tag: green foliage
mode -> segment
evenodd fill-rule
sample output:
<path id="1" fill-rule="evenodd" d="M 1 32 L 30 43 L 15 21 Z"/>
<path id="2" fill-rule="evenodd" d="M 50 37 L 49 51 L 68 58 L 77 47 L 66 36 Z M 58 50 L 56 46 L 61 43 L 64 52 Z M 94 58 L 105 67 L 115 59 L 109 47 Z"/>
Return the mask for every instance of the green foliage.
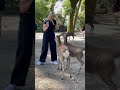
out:
<path id="1" fill-rule="evenodd" d="M 84 11 L 85 9 L 85 0 L 82 0 L 81 2 L 81 6 L 83 9 Z"/>
<path id="2" fill-rule="evenodd" d="M 80 27 L 84 25 L 85 23 L 85 11 L 81 11 L 83 12 L 79 13 L 78 18 L 78 22 L 79 26 L 77 27 L 81 26 Z"/>
<path id="3" fill-rule="evenodd" d="M 78 17 L 78 19 L 76 25 L 76 29 L 75 29 L 76 31 L 78 27 L 78 31 L 82 26 L 83 28 L 83 26 L 85 23 L 85 0 L 82 0 L 81 3 L 81 12 L 79 12 Z"/>
<path id="4" fill-rule="evenodd" d="M 49 13 L 50 9 L 49 10 L 48 2 L 51 0 L 36 0 L 35 3 L 35 17 L 37 18 L 35 18 L 38 25 L 41 25 L 43 23 L 43 19 L 46 18 Z"/>
<path id="5" fill-rule="evenodd" d="M 60 13 L 56 14 L 59 19 L 61 24 L 65 24 L 64 23 L 65 18 L 60 14 L 58 14 Z"/>
<path id="6" fill-rule="evenodd" d="M 76 6 L 79 1 L 80 0 L 69 0 L 70 2 L 70 6 L 71 4 L 72 9 L 75 9 Z"/>
<path id="7" fill-rule="evenodd" d="M 51 4 L 52 2 L 56 2 L 58 0 L 35 0 L 35 19 L 38 26 L 38 28 L 42 29 L 40 28 L 42 28 L 43 20 L 43 19 L 47 18 L 48 15 L 50 11 Z"/>
<path id="8" fill-rule="evenodd" d="M 52 0 L 41 0 L 35 0 L 35 5 L 36 3 L 35 7 L 37 7 L 35 9 L 36 21 L 38 25 L 38 28 L 42 29 L 40 28 L 42 28 L 43 20 L 43 19 L 47 18 L 48 15 L 50 11 L 50 6 L 52 2 Z M 63 13 L 61 12 L 60 12 L 56 14 L 61 22 L 61 24 L 63 24 L 67 26 L 69 25 L 66 25 L 68 21 L 68 19 L 66 19 L 66 16 L 69 16 L 71 11 L 72 10 L 70 1 L 73 1 L 75 3 L 79 0 L 74 0 L 76 1 L 72 0 L 64 0 L 63 5 L 63 11 L 62 9 Z M 75 28 L 81 28 L 81 26 L 83 26 L 85 22 L 85 0 L 82 0 L 81 3 L 81 8 L 82 12 L 79 12 L 77 22 L 75 26 L 77 27 Z M 54 1 L 56 2 L 58 0 L 53 0 Z M 62 15 L 60 14 L 62 13 Z"/>
<path id="9" fill-rule="evenodd" d="M 63 13 L 64 16 L 68 15 L 71 10 L 70 1 L 68 0 L 64 0 L 63 5 L 64 12 Z"/>

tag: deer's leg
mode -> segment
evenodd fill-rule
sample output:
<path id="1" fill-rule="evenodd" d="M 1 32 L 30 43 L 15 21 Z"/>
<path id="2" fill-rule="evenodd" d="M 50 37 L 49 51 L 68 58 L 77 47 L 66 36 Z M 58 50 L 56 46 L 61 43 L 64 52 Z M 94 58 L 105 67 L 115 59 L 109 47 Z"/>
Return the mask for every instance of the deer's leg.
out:
<path id="1" fill-rule="evenodd" d="M 70 41 L 70 37 L 69 35 L 69 39 Z"/>
<path id="2" fill-rule="evenodd" d="M 82 68 L 82 67 L 81 65 L 77 74 L 78 75 L 79 75 Z"/>
<path id="3" fill-rule="evenodd" d="M 119 18 L 115 16 L 115 25 L 118 25 Z"/>
<path id="4" fill-rule="evenodd" d="M 65 64 L 63 60 L 62 62 L 62 75 L 61 80 L 63 80 L 64 76 L 65 68 Z"/>
<path id="5" fill-rule="evenodd" d="M 91 26 L 91 37 L 93 34 L 94 28 Z"/>
<path id="6" fill-rule="evenodd" d="M 70 78 L 72 78 L 70 65 L 70 58 L 68 58 L 69 64 L 68 62 L 69 67 L 67 68 L 69 68 L 69 72 Z"/>
<path id="7" fill-rule="evenodd" d="M 67 60 L 67 69 L 71 68 L 70 67 L 70 61 L 71 57 L 69 56 Z"/>
<path id="8" fill-rule="evenodd" d="M 62 61 L 60 64 L 60 70 L 62 70 Z"/>
<path id="9" fill-rule="evenodd" d="M 62 70 L 62 60 L 61 62 L 62 58 L 61 60 L 62 57 L 59 57 L 58 60 L 58 70 Z"/>
<path id="10" fill-rule="evenodd" d="M 92 26 L 92 31 L 91 35 L 93 35 L 94 28 Z"/>
<path id="11" fill-rule="evenodd" d="M 67 68 L 67 59 L 64 59 L 64 65 L 66 71 Z"/>
<path id="12" fill-rule="evenodd" d="M 80 66 L 79 70 L 77 74 L 79 74 L 84 64 L 83 59 L 82 61 L 83 54 L 81 55 L 76 55 L 77 60 L 79 61 L 81 65 Z"/>
<path id="13" fill-rule="evenodd" d="M 90 28 L 89 35 L 91 35 L 91 31 L 92 31 Z"/>
<path id="14" fill-rule="evenodd" d="M 106 75 L 103 73 L 101 73 L 100 76 L 103 81 L 109 86 L 110 90 L 117 90 L 117 87 L 113 81 L 111 76 L 110 75 Z"/>
<path id="15" fill-rule="evenodd" d="M 71 74 L 70 70 L 71 71 L 70 65 L 70 61 L 71 57 L 69 56 L 67 59 L 67 69 L 69 70 L 70 78 L 72 78 Z"/>
<path id="16" fill-rule="evenodd" d="M 58 60 L 58 71 L 60 68 L 60 63 L 61 65 L 60 59 L 59 57 Z"/>
<path id="17" fill-rule="evenodd" d="M 73 38 L 74 41 L 74 35 L 72 36 Z"/>
<path id="18" fill-rule="evenodd" d="M 85 35 L 85 31 L 83 31 L 83 38 Z"/>
<path id="19" fill-rule="evenodd" d="M 59 67 L 60 63 L 58 59 L 58 71 L 60 68 Z"/>

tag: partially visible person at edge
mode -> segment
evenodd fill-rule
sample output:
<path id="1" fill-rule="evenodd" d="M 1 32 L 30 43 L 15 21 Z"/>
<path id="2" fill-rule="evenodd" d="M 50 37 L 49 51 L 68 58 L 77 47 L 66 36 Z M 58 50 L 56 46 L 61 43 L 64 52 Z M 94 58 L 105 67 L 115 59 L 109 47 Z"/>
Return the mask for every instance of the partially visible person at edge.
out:
<path id="1" fill-rule="evenodd" d="M 35 9 L 35 1 L 33 0 L 20 0 L 20 21 L 19 25 L 18 38 L 18 46 L 16 54 L 15 65 L 12 73 L 10 82 L 6 89 L 4 90 L 16 90 L 16 87 L 21 86 L 25 86 L 26 79 L 28 72 L 28 71 L 30 64 L 32 53 L 33 42 L 35 38 L 34 39 L 35 35 L 35 11 L 34 13 Z"/>
<path id="2" fill-rule="evenodd" d="M 57 17 L 55 15 L 53 11 L 51 11 L 48 16 L 47 21 L 46 19 L 43 25 L 43 43 L 40 57 L 39 62 L 38 60 L 37 65 L 44 65 L 45 64 L 48 51 L 48 45 L 50 45 L 51 57 L 51 64 L 56 64 L 54 65 L 58 64 L 57 59 L 56 45 L 55 36 L 55 32 L 54 34 L 55 29 L 59 27 L 60 23 L 57 21 L 59 21 Z"/>

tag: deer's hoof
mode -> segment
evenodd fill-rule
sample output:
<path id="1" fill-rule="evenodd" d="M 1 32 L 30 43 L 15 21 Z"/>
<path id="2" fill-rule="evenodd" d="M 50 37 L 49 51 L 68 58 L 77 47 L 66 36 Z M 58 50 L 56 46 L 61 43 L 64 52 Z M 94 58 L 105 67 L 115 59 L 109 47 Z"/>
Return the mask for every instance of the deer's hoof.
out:
<path id="1" fill-rule="evenodd" d="M 63 77 L 61 77 L 61 80 L 63 80 Z"/>
<path id="2" fill-rule="evenodd" d="M 71 74 L 70 77 L 71 78 L 72 78 Z"/>

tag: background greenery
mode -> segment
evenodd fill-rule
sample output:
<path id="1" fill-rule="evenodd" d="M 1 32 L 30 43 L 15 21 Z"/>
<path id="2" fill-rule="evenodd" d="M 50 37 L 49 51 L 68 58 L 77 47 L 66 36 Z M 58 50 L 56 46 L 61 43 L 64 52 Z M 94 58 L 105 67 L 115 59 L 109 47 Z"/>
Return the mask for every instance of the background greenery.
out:
<path id="1" fill-rule="evenodd" d="M 72 7 L 73 6 L 75 7 L 75 12 L 73 16 L 73 18 L 75 18 L 77 11 L 78 10 L 79 10 L 78 13 L 77 17 L 76 20 L 77 18 L 75 25 L 75 30 L 73 31 L 77 31 L 81 29 L 80 28 L 84 25 L 85 21 L 85 0 L 75 0 L 77 2 L 73 2 L 74 0 L 64 0 L 62 7 L 63 7 L 61 11 L 61 9 L 57 12 L 56 16 L 57 15 L 62 25 L 67 26 L 65 27 L 69 27 L 69 21 L 70 23 L 69 17 L 72 10 L 73 10 Z M 36 4 L 35 7 L 36 7 L 35 11 L 36 15 L 35 13 L 36 17 L 36 22 L 38 26 L 38 30 L 36 31 L 42 31 L 43 18 L 44 20 L 47 16 L 49 14 L 52 1 L 54 1 L 54 3 L 55 5 L 58 0 L 36 0 L 35 3 Z M 81 2 L 80 6 L 78 6 L 78 3 Z M 77 3 L 73 5 L 72 5 L 70 4 L 73 3 Z"/>

